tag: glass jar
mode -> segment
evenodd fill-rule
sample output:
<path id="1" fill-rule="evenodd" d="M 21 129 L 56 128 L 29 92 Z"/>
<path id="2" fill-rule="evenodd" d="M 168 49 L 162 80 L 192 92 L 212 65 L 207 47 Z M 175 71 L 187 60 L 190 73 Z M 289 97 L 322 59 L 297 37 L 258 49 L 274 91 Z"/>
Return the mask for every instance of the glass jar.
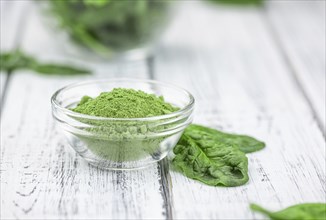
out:
<path id="1" fill-rule="evenodd" d="M 94 52 L 102 57 L 111 58 L 122 56 L 127 56 L 130 54 L 147 55 L 164 29 L 171 15 L 171 1 L 165 0 L 79 0 L 63 0 L 61 1 L 48 1 L 46 7 L 47 13 L 55 17 L 59 28 L 67 32 L 72 42 L 89 51 Z"/>

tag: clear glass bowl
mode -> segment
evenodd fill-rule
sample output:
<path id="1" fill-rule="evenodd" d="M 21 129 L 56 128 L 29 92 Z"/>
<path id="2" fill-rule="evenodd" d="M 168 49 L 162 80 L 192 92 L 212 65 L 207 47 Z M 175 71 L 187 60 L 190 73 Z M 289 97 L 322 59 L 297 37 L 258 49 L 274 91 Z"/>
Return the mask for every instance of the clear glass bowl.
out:
<path id="1" fill-rule="evenodd" d="M 76 53 L 85 52 L 85 54 L 99 55 L 99 58 L 120 58 L 133 59 L 144 58 L 149 54 L 172 17 L 172 5 L 173 1 L 161 0 L 148 0 L 136 1 L 132 0 L 116 1 L 108 1 L 101 4 L 92 4 L 92 1 L 56 1 L 50 0 L 42 4 L 44 13 L 48 19 L 54 18 L 52 23 L 55 23 L 55 32 L 64 32 L 69 35 L 69 45 L 63 45 L 66 49 L 70 50 L 72 45 L 81 47 L 73 47 Z"/>
<path id="2" fill-rule="evenodd" d="M 140 168 L 163 159 L 176 144 L 185 128 L 192 122 L 193 115 L 194 99 L 192 95 L 187 91 L 169 84 L 148 80 L 120 79 L 106 79 L 73 84 L 58 90 L 51 98 L 53 115 L 65 134 L 71 146 L 75 149 L 77 153 L 91 164 L 102 168 L 111 169 L 131 169 Z M 165 101 L 179 108 L 180 110 L 166 115 L 143 118 L 108 118 L 92 116 L 78 113 L 72 111 L 69 109 L 75 107 L 84 95 L 95 97 L 105 91 L 110 91 L 114 88 L 131 88 L 164 97 Z"/>

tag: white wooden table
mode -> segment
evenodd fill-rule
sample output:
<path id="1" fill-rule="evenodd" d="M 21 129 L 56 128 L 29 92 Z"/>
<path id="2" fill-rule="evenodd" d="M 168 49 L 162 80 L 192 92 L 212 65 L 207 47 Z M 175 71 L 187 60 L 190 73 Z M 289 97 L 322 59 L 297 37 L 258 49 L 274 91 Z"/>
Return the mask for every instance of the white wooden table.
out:
<path id="1" fill-rule="evenodd" d="M 127 172 L 102 170 L 90 166 L 73 152 L 55 126 L 51 116 L 50 97 L 55 90 L 71 82 L 83 80 L 90 77 L 73 77 L 43 76 L 27 71 L 17 71 L 13 73 L 1 73 L 1 219 L 264 219 L 262 215 L 250 212 L 249 203 L 254 202 L 275 210 L 297 203 L 310 202 L 326 202 L 325 153 L 325 27 L 325 1 L 290 1 L 268 1 L 264 8 L 208 7 L 197 1 L 185 1 L 176 18 L 167 32 L 151 66 L 142 61 L 123 64 L 88 62 L 88 66 L 94 69 L 95 73 L 92 77 L 126 77 L 149 78 L 170 82 L 185 88 L 192 92 L 197 100 L 195 122 L 227 131 L 249 134 L 265 141 L 268 145 L 263 151 L 248 154 L 250 181 L 243 186 L 231 188 L 206 186 L 170 170 L 166 160 L 140 171 Z M 75 59 L 62 47 L 61 38 L 50 32 L 42 20 L 37 8 L 31 1 L 1 1 L 1 51 L 19 47 L 43 60 L 58 61 L 69 61 L 79 64 L 86 64 L 83 60 Z"/>

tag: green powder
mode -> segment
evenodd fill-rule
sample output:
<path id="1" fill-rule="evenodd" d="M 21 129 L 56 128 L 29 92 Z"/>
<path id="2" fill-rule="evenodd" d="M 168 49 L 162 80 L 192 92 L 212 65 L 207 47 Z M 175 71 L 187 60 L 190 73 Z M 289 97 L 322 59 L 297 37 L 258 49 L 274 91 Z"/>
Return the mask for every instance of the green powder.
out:
<path id="1" fill-rule="evenodd" d="M 76 108 L 73 109 L 73 111 L 88 115 L 104 117 L 113 118 L 142 118 L 146 117 L 163 115 L 171 113 L 178 110 L 178 108 L 174 107 L 170 104 L 165 102 L 162 96 L 159 97 L 153 94 L 148 94 L 144 92 L 139 90 L 119 88 L 116 88 L 109 92 L 102 92 L 97 98 L 92 98 L 88 96 L 84 96 Z"/>
<path id="2" fill-rule="evenodd" d="M 88 119 L 76 117 L 75 119 L 88 126 L 79 126 L 83 133 L 72 133 L 81 141 L 80 146 L 86 146 L 88 151 L 84 151 L 81 147 L 81 152 L 88 152 L 92 155 L 87 155 L 84 157 L 94 158 L 95 156 L 99 160 L 111 161 L 113 163 L 140 161 L 158 160 L 166 150 L 166 144 L 162 143 L 171 136 L 160 133 L 170 126 L 175 126 L 171 123 L 165 125 L 166 119 L 162 119 L 149 121 L 135 120 L 126 121 L 117 119 L 115 120 L 106 120 Z M 84 114 L 95 116 L 111 118 L 140 118 L 163 115 L 177 111 L 179 109 L 164 101 L 164 97 L 160 97 L 137 90 L 120 88 L 116 88 L 109 92 L 102 92 L 99 96 L 92 98 L 88 96 L 84 96 L 76 107 L 72 111 Z"/>

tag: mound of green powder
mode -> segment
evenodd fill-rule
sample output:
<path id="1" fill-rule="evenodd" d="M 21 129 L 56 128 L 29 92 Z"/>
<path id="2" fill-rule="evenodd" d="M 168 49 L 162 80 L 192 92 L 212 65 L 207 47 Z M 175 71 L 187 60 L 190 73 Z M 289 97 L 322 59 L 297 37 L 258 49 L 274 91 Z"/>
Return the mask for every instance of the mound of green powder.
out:
<path id="1" fill-rule="evenodd" d="M 71 132 L 76 137 L 74 145 L 78 142 L 78 150 L 87 158 L 91 158 L 96 162 L 100 161 L 109 164 L 113 167 L 120 163 L 132 164 L 145 163 L 144 161 L 148 161 L 157 160 L 161 157 L 166 154 L 166 144 L 161 144 L 172 135 L 161 134 L 161 132 L 174 125 L 173 123 L 165 124 L 166 119 L 160 119 L 152 121 L 133 120 L 129 121 L 113 120 L 97 120 L 75 117 L 75 119 L 88 126 L 80 126 L 79 129 L 82 130 L 82 134 L 78 132 Z M 164 101 L 162 96 L 159 97 L 153 94 L 149 94 L 139 90 L 120 88 L 116 88 L 108 92 L 103 92 L 98 96 L 93 98 L 88 96 L 84 96 L 72 111 L 88 115 L 111 118 L 140 118 L 163 115 L 177 111 L 179 109 Z M 129 165 L 133 167 L 139 165 Z"/>
<path id="2" fill-rule="evenodd" d="M 95 116 L 113 118 L 141 118 L 153 116 L 158 116 L 168 114 L 176 111 L 179 109 L 164 101 L 164 98 L 161 96 L 159 97 L 153 94 L 149 94 L 139 90 L 120 88 L 116 88 L 109 92 L 103 92 L 98 96 L 96 98 L 92 98 L 88 96 L 84 96 L 81 100 L 77 107 L 71 110 L 80 113 Z"/>

